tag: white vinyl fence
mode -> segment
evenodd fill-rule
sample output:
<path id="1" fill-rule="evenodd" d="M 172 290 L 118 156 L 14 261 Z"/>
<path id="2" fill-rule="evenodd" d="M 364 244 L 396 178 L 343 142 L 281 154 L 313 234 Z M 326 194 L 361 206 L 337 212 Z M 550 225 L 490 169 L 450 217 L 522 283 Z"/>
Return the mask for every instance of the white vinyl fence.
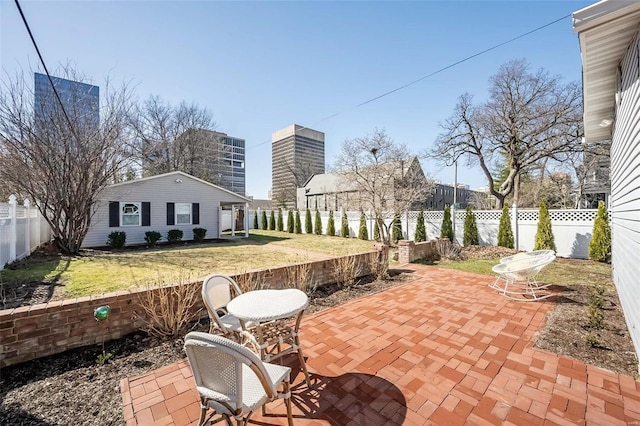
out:
<path id="1" fill-rule="evenodd" d="M 597 213 L 597 209 L 583 209 L 579 210 L 549 210 L 558 256 L 584 259 L 588 258 L 588 246 L 592 236 L 594 222 Z M 513 207 L 509 211 L 516 248 L 520 250 L 529 251 L 533 250 L 535 241 L 539 213 L 538 209 L 520 209 Z M 475 210 L 475 214 L 481 245 L 497 245 L 497 238 L 501 214 L 501 210 Z M 444 213 L 443 211 L 424 211 L 425 223 L 428 240 L 439 237 Z M 413 240 L 418 216 L 418 211 L 410 211 L 401 214 L 401 220 L 404 239 Z M 452 211 L 452 220 L 455 216 L 455 240 L 462 245 L 466 210 Z M 357 237 L 360 223 L 360 211 L 348 211 L 347 215 L 351 237 Z M 372 214 L 366 212 L 368 236 L 373 240 L 373 230 L 374 226 Z M 335 233 L 340 234 L 342 212 L 336 211 L 334 215 Z M 320 211 L 323 233 L 326 233 L 329 211 Z M 253 229 L 255 211 L 249 210 L 249 228 Z M 305 230 L 305 210 L 301 210 L 300 215 L 303 234 Z M 284 228 L 286 232 L 288 212 L 283 210 Z M 258 209 L 258 227 L 261 228 L 261 216 L 262 212 Z M 315 211 L 311 210 L 312 224 L 315 224 Z M 268 220 L 272 211 L 266 210 Z M 391 219 L 384 221 L 387 225 L 391 223 Z M 277 209 L 273 212 L 277 220 Z"/>
<path id="2" fill-rule="evenodd" d="M 4 269 L 5 265 L 19 259 L 26 257 L 44 242 L 50 241 L 51 237 L 50 228 L 37 209 L 30 206 L 29 200 L 25 200 L 23 205 L 18 205 L 15 195 L 10 195 L 8 203 L 0 203 L 0 270 Z"/>

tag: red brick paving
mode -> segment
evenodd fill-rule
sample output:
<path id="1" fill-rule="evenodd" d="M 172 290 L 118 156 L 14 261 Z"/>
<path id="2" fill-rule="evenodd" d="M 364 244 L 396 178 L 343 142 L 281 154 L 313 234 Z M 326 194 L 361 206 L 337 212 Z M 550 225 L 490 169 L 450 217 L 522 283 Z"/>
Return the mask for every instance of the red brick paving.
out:
<path id="1" fill-rule="evenodd" d="M 311 390 L 306 387 L 295 354 L 287 360 L 293 368 L 293 403 L 294 423 L 301 425 L 422 425 L 426 424 L 467 425 L 507 424 L 511 425 L 640 424 L 640 381 L 534 348 L 535 337 L 553 306 L 551 302 L 524 303 L 508 300 L 487 287 L 492 277 L 409 264 L 417 277 L 415 281 L 305 317 L 301 327 L 301 338 L 312 382 Z M 123 379 L 121 384 L 126 425 L 196 425 L 199 413 L 198 397 L 188 363 L 184 360 L 139 377 Z M 267 405 L 267 416 L 254 413 L 250 423 L 260 425 L 286 425 L 285 405 L 278 401 Z"/>

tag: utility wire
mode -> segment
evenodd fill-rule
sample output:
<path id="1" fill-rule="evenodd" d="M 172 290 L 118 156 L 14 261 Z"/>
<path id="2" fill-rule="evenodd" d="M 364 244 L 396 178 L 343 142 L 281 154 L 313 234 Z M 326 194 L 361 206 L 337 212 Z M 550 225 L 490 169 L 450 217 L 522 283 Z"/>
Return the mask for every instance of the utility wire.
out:
<path id="1" fill-rule="evenodd" d="M 23 12 L 18 0 L 14 0 L 22 19 L 30 37 L 38 56 L 47 76 L 55 95 L 64 115 L 72 133 L 77 137 L 74 128 L 62 102 L 55 85 L 44 61 L 38 46 L 33 35 L 29 25 Z"/>
<path id="2" fill-rule="evenodd" d="M 501 47 L 550 26 L 572 16 L 569 14 L 524 33 L 505 41 L 483 50 L 437 70 L 410 82 L 353 106 L 350 110 L 358 108 L 394 93 L 416 84 L 424 80 L 472 59 Z M 312 125 L 314 126 L 344 113 L 346 111 L 340 111 L 323 118 Z M 270 142 L 270 140 L 266 140 L 247 149 L 252 149 Z M 303 126 L 300 130 L 309 129 L 309 127 Z"/>

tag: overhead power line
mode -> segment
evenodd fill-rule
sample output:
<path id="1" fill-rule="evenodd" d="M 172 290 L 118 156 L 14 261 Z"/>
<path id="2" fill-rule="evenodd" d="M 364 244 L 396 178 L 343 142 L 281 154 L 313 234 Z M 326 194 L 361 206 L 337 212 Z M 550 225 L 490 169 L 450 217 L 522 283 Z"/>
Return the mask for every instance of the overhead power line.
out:
<path id="1" fill-rule="evenodd" d="M 571 13 L 562 17 L 545 24 L 488 48 L 450 64 L 410 82 L 381 94 L 351 107 L 349 110 L 356 109 L 411 86 L 451 68 L 494 50 L 534 33 L 559 22 L 571 16 Z M 314 126 L 344 113 L 346 111 L 338 111 L 322 119 L 311 125 Z M 266 140 L 247 149 L 252 149 L 270 142 L 270 140 Z M 302 129 L 309 129 L 309 127 L 303 126 Z"/>

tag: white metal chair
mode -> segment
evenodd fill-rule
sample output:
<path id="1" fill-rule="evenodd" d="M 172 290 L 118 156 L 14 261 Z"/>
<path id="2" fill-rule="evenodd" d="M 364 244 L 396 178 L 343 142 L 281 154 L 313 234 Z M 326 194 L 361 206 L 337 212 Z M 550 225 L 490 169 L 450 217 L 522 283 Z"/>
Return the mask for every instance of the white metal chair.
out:
<path id="1" fill-rule="evenodd" d="M 555 254 L 551 254 L 547 253 L 514 259 L 495 265 L 492 269 L 498 276 L 494 282 L 489 286 L 499 291 L 506 297 L 514 300 L 525 301 L 535 301 L 551 297 L 553 293 L 539 292 L 552 284 L 539 284 L 535 278 L 538 273 L 555 259 Z"/>
<path id="2" fill-rule="evenodd" d="M 227 312 L 226 307 L 229 301 L 243 292 L 235 281 L 230 276 L 219 274 L 213 274 L 206 277 L 203 282 L 202 291 L 202 298 L 209 315 L 210 321 L 210 328 L 209 332 L 212 334 L 220 334 L 237 342 L 242 342 L 246 334 L 240 319 Z M 244 326 L 249 327 L 253 325 L 249 323 Z"/>
<path id="3" fill-rule="evenodd" d="M 252 413 L 260 406 L 265 413 L 265 403 L 283 398 L 286 406 L 289 426 L 293 425 L 291 406 L 290 377 L 291 368 L 262 362 L 258 356 L 246 347 L 221 336 L 198 332 L 191 332 L 186 335 L 184 347 L 187 354 L 201 402 L 201 412 L 198 425 L 202 425 L 217 414 L 222 416 L 215 421 L 223 419 L 231 426 L 234 418 L 238 426 L 246 425 Z M 207 412 L 210 407 L 213 411 L 207 419 Z M 279 394 L 278 389 L 282 384 L 283 392 Z"/>

